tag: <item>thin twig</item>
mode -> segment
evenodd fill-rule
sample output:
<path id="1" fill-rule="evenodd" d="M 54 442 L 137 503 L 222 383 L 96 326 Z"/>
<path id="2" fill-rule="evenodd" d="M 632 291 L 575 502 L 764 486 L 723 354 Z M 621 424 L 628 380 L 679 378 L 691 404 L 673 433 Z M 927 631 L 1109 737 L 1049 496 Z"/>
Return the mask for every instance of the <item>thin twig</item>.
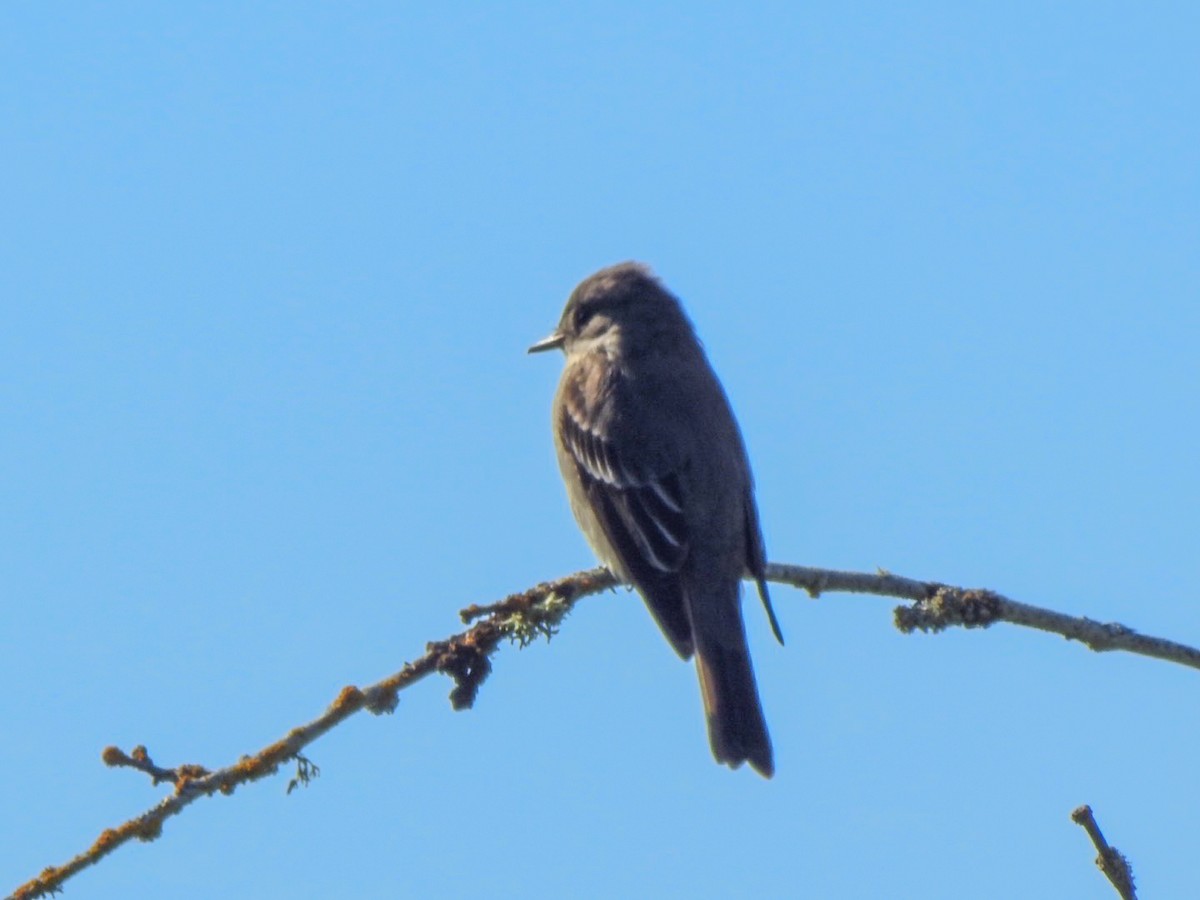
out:
<path id="1" fill-rule="evenodd" d="M 1092 809 L 1086 804 L 1074 810 L 1071 815 L 1072 820 L 1085 829 L 1098 853 L 1095 862 L 1123 900 L 1136 900 L 1133 873 L 1128 861 L 1115 847 L 1110 845 L 1104 837 L 1095 820 Z"/>
<path id="2" fill-rule="evenodd" d="M 106 747 L 101 753 L 102 761 L 110 767 L 125 767 L 132 768 L 150 775 L 153 785 L 164 783 L 175 784 L 183 778 L 197 778 L 209 774 L 208 770 L 198 765 L 186 764 L 170 769 L 160 767 L 154 764 L 145 746 L 137 745 L 129 755 L 115 746 Z"/>
<path id="3" fill-rule="evenodd" d="M 768 567 L 768 579 L 799 587 L 815 597 L 825 592 L 863 593 L 894 597 L 913 601 L 912 605 L 897 607 L 894 612 L 896 628 L 905 633 L 916 631 L 935 633 L 952 626 L 987 627 L 996 622 L 1005 622 L 1057 634 L 1082 643 L 1097 652 L 1120 650 L 1200 669 L 1200 649 L 1165 639 L 1144 635 L 1122 624 L 1098 622 L 1015 601 L 987 589 L 967 589 L 934 582 L 918 581 L 881 572 L 875 574 L 827 570 L 771 563 Z"/>
<path id="4" fill-rule="evenodd" d="M 451 676 L 456 684 L 449 695 L 454 709 L 469 709 L 491 669 L 490 658 L 504 638 L 524 645 L 540 636 L 551 636 L 577 601 L 616 586 L 618 582 L 606 569 L 592 569 L 534 587 L 493 604 L 469 607 L 461 612 L 464 623 L 476 622 L 468 629 L 445 640 L 428 644 L 426 653 L 387 678 L 365 688 L 345 686 L 325 712 L 256 753 L 215 772 L 191 763 L 171 769 L 156 766 L 141 746 L 128 755 L 114 747 L 104 749 L 103 760 L 111 766 L 131 767 L 150 775 L 152 783 L 173 783 L 175 793 L 120 826 L 102 832 L 92 846 L 61 866 L 50 867 L 12 893 L 8 900 L 27 900 L 56 892 L 68 878 L 92 865 L 132 839 L 150 841 L 160 836 L 164 822 L 201 797 L 232 793 L 239 786 L 275 773 L 281 765 L 294 760 L 298 766 L 288 790 L 307 782 L 319 772 L 301 751 L 341 722 L 363 709 L 378 714 L 395 710 L 399 692 L 437 671 Z M 1200 650 L 1163 639 L 1143 636 L 1122 625 L 1099 623 L 1012 601 L 988 590 L 973 590 L 899 577 L 885 572 L 861 574 L 770 563 L 767 573 L 769 580 L 799 587 L 815 597 L 825 592 L 867 593 L 913 601 L 895 610 L 895 624 L 902 632 L 936 632 L 951 626 L 985 627 L 999 620 L 1055 633 L 1082 642 L 1096 651 L 1120 649 L 1200 669 Z"/>

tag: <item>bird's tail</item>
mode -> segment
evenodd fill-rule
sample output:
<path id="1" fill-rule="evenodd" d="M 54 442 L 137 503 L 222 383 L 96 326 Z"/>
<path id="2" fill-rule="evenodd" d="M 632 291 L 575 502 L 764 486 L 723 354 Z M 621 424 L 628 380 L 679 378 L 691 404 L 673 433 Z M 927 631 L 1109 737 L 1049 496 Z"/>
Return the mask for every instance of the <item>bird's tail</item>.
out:
<path id="1" fill-rule="evenodd" d="M 717 761 L 735 768 L 745 762 L 768 779 L 774 772 L 772 745 L 767 730 L 750 658 L 735 585 L 733 603 L 715 607 L 711 604 L 694 604 L 692 612 L 696 663 L 706 715 L 711 749 Z"/>

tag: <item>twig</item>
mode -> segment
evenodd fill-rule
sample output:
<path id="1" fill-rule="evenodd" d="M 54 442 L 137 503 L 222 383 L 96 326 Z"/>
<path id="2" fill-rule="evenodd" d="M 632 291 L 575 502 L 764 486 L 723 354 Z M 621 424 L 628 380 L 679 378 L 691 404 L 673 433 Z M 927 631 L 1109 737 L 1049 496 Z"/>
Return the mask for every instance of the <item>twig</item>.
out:
<path id="1" fill-rule="evenodd" d="M 140 815 L 115 828 L 103 830 L 92 846 L 61 866 L 50 867 L 12 893 L 8 900 L 27 900 L 56 892 L 68 878 L 92 865 L 132 839 L 150 841 L 160 836 L 164 822 L 201 797 L 232 794 L 237 787 L 275 773 L 282 764 L 295 760 L 298 769 L 289 790 L 314 778 L 319 771 L 301 751 L 341 722 L 363 709 L 376 714 L 394 711 L 399 692 L 437 671 L 451 676 L 456 684 L 449 695 L 454 710 L 469 709 L 491 669 L 490 658 L 504 638 L 524 645 L 540 636 L 551 636 L 577 601 L 619 584 L 606 569 L 592 569 L 537 586 L 490 605 L 467 607 L 460 615 L 474 626 L 443 641 L 428 643 L 426 653 L 385 679 L 365 688 L 346 686 L 324 713 L 251 756 L 214 772 L 192 763 L 171 769 L 156 766 L 143 746 L 128 755 L 114 747 L 106 748 L 102 757 L 108 765 L 134 768 L 151 776 L 152 783 L 173 783 L 174 793 Z M 1096 651 L 1119 649 L 1200 668 L 1200 650 L 1163 639 L 1143 636 L 1120 624 L 1103 624 L 1012 601 L 996 593 L 907 579 L 884 572 L 861 574 L 770 563 L 767 573 L 769 580 L 799 587 L 815 597 L 825 592 L 866 593 L 914 601 L 895 610 L 895 624 L 902 632 L 936 632 L 951 626 L 984 627 L 999 621 L 1028 626 L 1080 641 Z"/>
<path id="2" fill-rule="evenodd" d="M 934 582 L 917 581 L 882 572 L 875 574 L 826 570 L 779 564 L 769 564 L 768 579 L 799 587 L 815 598 L 824 592 L 866 593 L 911 600 L 913 605 L 897 607 L 894 612 L 895 626 L 906 634 L 917 630 L 935 633 L 952 626 L 971 628 L 987 627 L 996 622 L 1006 622 L 1057 634 L 1082 643 L 1097 652 L 1121 650 L 1200 669 L 1200 649 L 1165 639 L 1143 635 L 1122 624 L 1100 622 L 1018 602 L 986 589 L 967 589 Z"/>
<path id="3" fill-rule="evenodd" d="M 1086 804 L 1074 810 L 1071 815 L 1072 820 L 1086 830 L 1099 855 L 1095 861 L 1098 866 L 1123 900 L 1136 900 L 1133 874 L 1127 859 L 1115 848 L 1106 841 L 1095 820 L 1092 809 Z"/>
<path id="4" fill-rule="evenodd" d="M 151 776 L 152 784 L 169 783 L 174 784 L 185 778 L 197 778 L 209 774 L 208 770 L 199 765 L 185 764 L 172 769 L 161 768 L 153 763 L 146 748 L 139 744 L 128 755 L 115 746 L 106 747 L 102 752 L 102 762 L 111 767 L 127 767 L 141 771 Z"/>

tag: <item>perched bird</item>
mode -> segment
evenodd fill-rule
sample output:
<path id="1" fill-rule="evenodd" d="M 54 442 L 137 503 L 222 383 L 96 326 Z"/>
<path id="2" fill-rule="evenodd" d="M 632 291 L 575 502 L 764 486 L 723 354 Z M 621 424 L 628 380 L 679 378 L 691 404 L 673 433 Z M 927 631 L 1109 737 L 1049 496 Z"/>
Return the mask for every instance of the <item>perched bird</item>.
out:
<path id="1" fill-rule="evenodd" d="M 606 268 L 585 279 L 571 294 L 555 332 L 528 349 L 530 353 L 562 348 L 566 365 L 552 406 L 552 423 L 558 461 L 575 518 L 597 556 L 615 575 L 637 589 L 672 647 L 684 659 L 695 656 L 712 751 L 717 761 L 736 767 L 745 761 L 767 778 L 773 774 L 773 755 L 752 668 L 740 607 L 740 581 L 747 573 L 754 578 L 777 640 L 782 638 L 765 583 L 766 558 L 744 444 L 728 400 L 679 301 L 642 265 L 629 262 Z"/>

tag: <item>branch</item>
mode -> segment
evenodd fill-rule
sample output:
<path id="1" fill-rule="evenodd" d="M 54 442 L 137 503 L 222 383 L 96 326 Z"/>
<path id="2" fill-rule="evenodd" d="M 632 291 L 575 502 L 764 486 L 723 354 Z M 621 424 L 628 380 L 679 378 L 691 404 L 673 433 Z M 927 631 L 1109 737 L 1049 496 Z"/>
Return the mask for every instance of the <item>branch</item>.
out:
<path id="1" fill-rule="evenodd" d="M 429 643 L 425 653 L 392 675 L 366 688 L 345 686 L 324 713 L 256 753 L 215 772 L 190 763 L 171 770 L 154 765 L 146 748 L 139 746 L 129 755 L 114 746 L 105 749 L 101 757 L 108 766 L 133 768 L 149 775 L 153 784 L 173 783 L 174 794 L 116 828 L 105 829 L 90 847 L 62 865 L 49 867 L 13 892 L 7 900 L 28 900 L 57 892 L 66 880 L 97 862 L 131 840 L 152 841 L 160 837 L 165 821 L 202 797 L 232 794 L 238 786 L 275 774 L 281 765 L 296 760 L 296 776 L 289 782 L 288 791 L 311 780 L 319 771 L 300 752 L 341 722 L 363 709 L 376 714 L 393 712 L 398 703 L 398 693 L 436 671 L 448 674 L 456 683 L 449 696 L 455 710 L 469 709 L 491 669 L 489 658 L 504 637 L 525 645 L 540 635 L 551 636 L 577 600 L 618 584 L 605 569 L 595 569 L 537 586 L 492 605 L 462 611 L 464 622 L 479 620 L 472 627 L 445 640 Z"/>
<path id="2" fill-rule="evenodd" d="M 769 580 L 789 584 L 805 590 L 814 598 L 827 591 L 872 594 L 910 600 L 913 605 L 897 607 L 894 612 L 895 625 L 903 634 L 917 631 L 937 633 L 951 626 L 982 628 L 997 622 L 1006 622 L 1057 634 L 1082 643 L 1097 652 L 1121 650 L 1200 669 L 1200 649 L 1165 639 L 1143 635 L 1122 624 L 1098 622 L 1015 601 L 987 589 L 967 589 L 938 583 L 912 580 L 881 571 L 875 574 L 836 571 L 770 563 L 767 570 Z"/>
<path id="3" fill-rule="evenodd" d="M 1072 811 L 1071 819 L 1085 829 L 1099 854 L 1095 862 L 1123 900 L 1136 900 L 1133 874 L 1127 859 L 1115 848 L 1106 841 L 1096 822 L 1091 807 L 1085 804 Z"/>
<path id="4" fill-rule="evenodd" d="M 493 604 L 467 607 L 459 615 L 471 627 L 447 639 L 428 644 L 424 654 L 387 678 L 365 688 L 345 686 L 324 713 L 256 753 L 215 772 L 191 763 L 169 769 L 156 766 L 143 746 L 128 754 L 114 747 L 106 748 L 101 757 L 109 766 L 134 768 L 149 775 L 153 784 L 172 783 L 174 794 L 120 826 L 104 830 L 90 847 L 62 865 L 49 867 L 10 894 L 9 900 L 29 900 L 58 891 L 66 880 L 132 840 L 152 841 L 161 834 L 164 822 L 201 797 L 232 794 L 237 787 L 273 774 L 284 764 L 295 761 L 297 768 L 287 790 L 306 784 L 320 773 L 301 751 L 341 722 L 364 709 L 377 715 L 395 710 L 399 692 L 437 671 L 450 676 L 456 683 L 449 696 L 454 710 L 469 709 L 491 670 L 490 657 L 505 638 L 524 646 L 540 636 L 551 637 L 578 600 L 617 586 L 619 582 L 605 569 L 597 568 L 541 584 Z M 1200 650 L 1162 639 L 1143 636 L 1120 624 L 1103 624 L 1012 601 L 994 592 L 912 580 L 882 572 L 869 574 L 770 564 L 766 573 L 769 580 L 798 587 L 815 597 L 825 592 L 866 593 L 913 601 L 895 610 L 895 625 L 903 632 L 937 632 L 951 626 L 985 627 L 1001 620 L 1059 634 L 1098 650 L 1124 650 L 1200 668 Z"/>

